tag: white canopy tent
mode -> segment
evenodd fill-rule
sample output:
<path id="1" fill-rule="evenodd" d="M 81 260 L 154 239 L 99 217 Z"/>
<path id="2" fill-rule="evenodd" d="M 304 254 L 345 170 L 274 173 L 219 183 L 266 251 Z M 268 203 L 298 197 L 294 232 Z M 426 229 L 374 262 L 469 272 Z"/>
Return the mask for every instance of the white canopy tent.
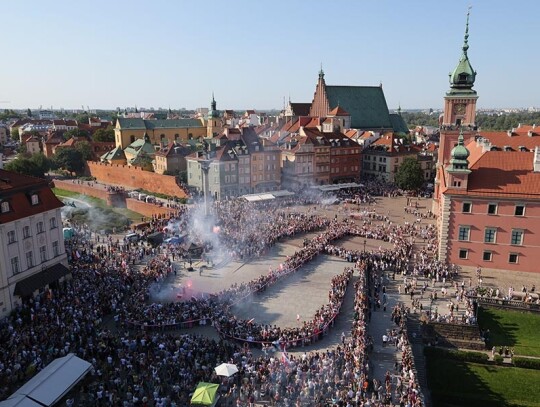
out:
<path id="1" fill-rule="evenodd" d="M 11 397 L 4 401 L 0 402 L 0 407 L 35 407 L 52 406 L 63 398 L 65 394 L 85 376 L 91 370 L 91 364 L 71 353 L 66 356 L 61 358 L 57 358 L 15 392 Z"/>
<path id="2" fill-rule="evenodd" d="M 258 202 L 272 200 L 277 198 L 290 196 L 295 195 L 294 193 L 286 190 L 281 190 L 277 191 L 271 191 L 266 193 L 250 194 L 243 195 L 242 198 L 250 202 Z"/>
<path id="3" fill-rule="evenodd" d="M 311 188 L 316 189 L 322 192 L 330 192 L 348 188 L 359 188 L 364 186 L 363 184 L 353 183 L 343 183 L 341 184 L 333 184 L 316 186 L 312 186 Z"/>

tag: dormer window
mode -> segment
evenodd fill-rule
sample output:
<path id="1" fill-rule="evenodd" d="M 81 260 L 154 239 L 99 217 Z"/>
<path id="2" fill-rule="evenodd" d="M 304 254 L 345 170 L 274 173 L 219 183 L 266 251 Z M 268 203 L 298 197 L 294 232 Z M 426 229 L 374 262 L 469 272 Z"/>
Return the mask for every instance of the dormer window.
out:
<path id="1" fill-rule="evenodd" d="M 6 213 L 10 211 L 10 206 L 8 201 L 2 201 L 0 206 L 1 210 L 1 213 Z"/>
<path id="2" fill-rule="evenodd" d="M 31 203 L 34 207 L 34 205 L 38 205 L 39 203 L 39 199 L 38 195 L 34 193 L 34 194 L 31 195 Z"/>

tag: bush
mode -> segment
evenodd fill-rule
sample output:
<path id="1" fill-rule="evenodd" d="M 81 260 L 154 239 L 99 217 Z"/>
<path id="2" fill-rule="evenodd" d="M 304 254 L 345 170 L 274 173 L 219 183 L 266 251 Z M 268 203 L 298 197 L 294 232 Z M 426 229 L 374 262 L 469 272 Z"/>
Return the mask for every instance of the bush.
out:
<path id="1" fill-rule="evenodd" d="M 498 365 L 504 364 L 503 363 L 504 357 L 498 354 L 495 354 L 494 357 L 494 362 Z"/>
<path id="2" fill-rule="evenodd" d="M 486 353 L 454 350 L 450 350 L 436 347 L 424 347 L 424 354 L 428 357 L 442 358 L 475 363 L 488 363 L 489 357 Z"/>
<path id="3" fill-rule="evenodd" d="M 518 367 L 528 369 L 540 370 L 540 361 L 539 359 L 535 359 L 522 357 L 515 357 L 512 359 L 515 367 Z"/>

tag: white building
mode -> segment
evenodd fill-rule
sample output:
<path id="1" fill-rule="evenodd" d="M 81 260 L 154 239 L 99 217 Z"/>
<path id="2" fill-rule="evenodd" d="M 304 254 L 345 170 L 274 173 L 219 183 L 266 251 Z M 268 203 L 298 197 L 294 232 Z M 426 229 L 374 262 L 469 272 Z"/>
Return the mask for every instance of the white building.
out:
<path id="1" fill-rule="evenodd" d="M 0 170 L 0 318 L 8 315 L 10 311 L 37 292 L 48 288 L 55 288 L 60 280 L 69 274 L 63 236 L 61 213 L 62 203 L 54 194 L 46 181 L 3 170 Z"/>

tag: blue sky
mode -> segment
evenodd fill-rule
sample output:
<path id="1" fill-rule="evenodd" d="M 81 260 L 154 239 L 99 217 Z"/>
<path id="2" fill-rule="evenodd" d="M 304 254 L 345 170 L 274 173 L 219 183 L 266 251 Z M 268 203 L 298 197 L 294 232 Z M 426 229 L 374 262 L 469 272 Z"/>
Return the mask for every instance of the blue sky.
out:
<path id="1" fill-rule="evenodd" d="M 539 1 L 478 0 L 474 1 L 364 0 L 336 1 L 308 0 L 154 1 L 37 1 L 16 0 L 2 2 L 2 62 L 0 66 L 0 102 L 0 108 L 50 107 L 62 108 L 110 108 L 129 106 L 192 108 L 209 105 L 213 90 L 219 108 L 282 108 L 284 96 L 298 102 L 311 102 L 321 61 L 327 85 L 377 85 L 382 82 L 389 108 L 441 108 L 448 85 L 448 73 L 455 67 L 461 54 L 467 5 L 471 4 L 469 55 L 473 67 L 478 73 L 475 87 L 480 97 L 478 107 L 520 107 L 539 106 L 540 81 L 537 25 L 540 6 Z"/>

